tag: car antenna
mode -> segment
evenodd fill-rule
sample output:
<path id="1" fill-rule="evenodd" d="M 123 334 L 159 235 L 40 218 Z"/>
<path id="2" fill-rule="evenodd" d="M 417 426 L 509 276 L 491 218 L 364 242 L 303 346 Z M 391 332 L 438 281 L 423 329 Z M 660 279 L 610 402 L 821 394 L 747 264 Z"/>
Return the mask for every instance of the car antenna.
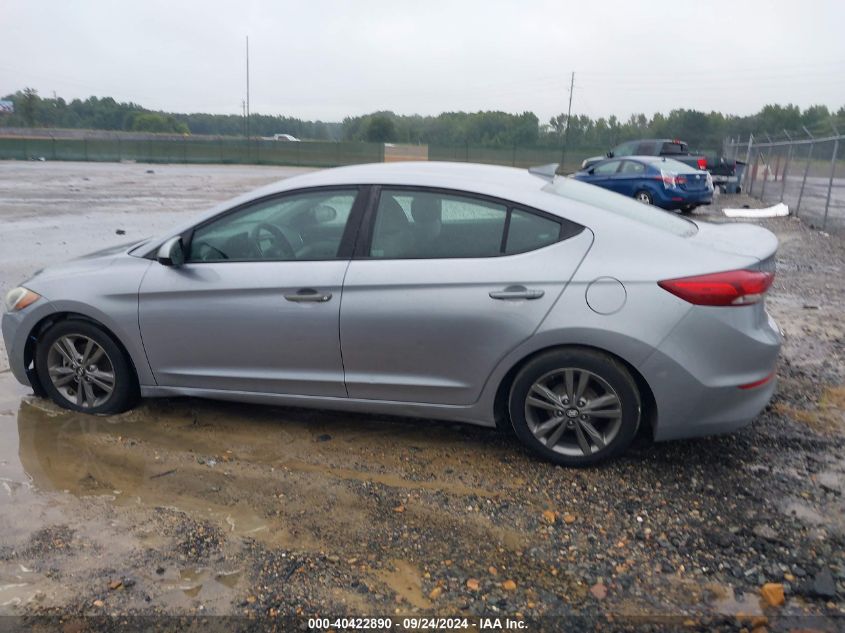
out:
<path id="1" fill-rule="evenodd" d="M 559 163 L 551 163 L 543 165 L 531 167 L 528 169 L 529 173 L 547 180 L 553 182 L 558 170 Z"/>

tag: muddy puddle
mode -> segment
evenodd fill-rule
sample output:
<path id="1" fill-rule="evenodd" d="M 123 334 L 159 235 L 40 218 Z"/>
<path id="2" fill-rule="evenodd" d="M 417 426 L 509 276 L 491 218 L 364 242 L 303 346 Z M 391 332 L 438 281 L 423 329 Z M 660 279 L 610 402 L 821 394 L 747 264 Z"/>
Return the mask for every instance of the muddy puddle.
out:
<path id="1" fill-rule="evenodd" d="M 503 477 L 499 466 L 511 450 L 494 431 L 446 424 L 345 415 L 189 400 L 147 401 L 133 411 L 118 416 L 94 417 L 69 412 L 27 394 L 8 373 L 0 375 L 0 532 L 0 545 L 17 554 L 8 558 L 47 558 L 58 567 L 103 567 L 110 597 L 127 590 L 116 560 L 146 550 L 166 550 L 180 534 L 154 516 L 163 512 L 187 517 L 220 533 L 223 564 L 192 566 L 181 560 L 132 571 L 129 586 L 154 587 L 158 602 L 179 610 L 192 603 L 223 610 L 243 588 L 245 565 L 225 558 L 248 540 L 273 550 L 340 554 L 368 560 L 365 574 L 372 586 L 400 592 L 413 607 L 429 607 L 410 564 L 397 559 L 373 562 L 369 544 L 393 524 L 430 523 L 426 508 L 437 510 L 433 523 L 450 524 L 439 506 L 476 507 L 501 498 L 524 481 L 519 476 Z M 68 600 L 68 593 L 39 569 L 22 572 L 19 564 L 0 565 L 0 609 Z M 517 531 L 472 515 L 469 529 L 486 543 L 521 547 L 525 540 Z M 66 537 L 51 531 L 56 524 L 69 531 Z"/>

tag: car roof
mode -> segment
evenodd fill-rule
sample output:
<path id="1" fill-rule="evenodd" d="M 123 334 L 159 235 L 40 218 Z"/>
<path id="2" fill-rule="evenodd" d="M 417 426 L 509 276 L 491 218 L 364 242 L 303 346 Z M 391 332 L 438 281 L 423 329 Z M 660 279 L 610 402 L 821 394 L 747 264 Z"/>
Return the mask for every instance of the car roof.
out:
<path id="1" fill-rule="evenodd" d="M 496 190 L 501 187 L 537 190 L 543 185 L 543 180 L 524 169 L 511 167 L 470 163 L 427 161 L 409 161 L 404 162 L 361 164 L 322 170 L 288 179 L 270 185 L 268 189 L 276 188 L 281 192 L 291 188 L 312 187 L 349 184 L 362 185 L 370 184 L 442 187 L 453 186 L 459 181 L 474 185 L 469 189 L 485 194 L 486 185 L 495 185 Z"/>

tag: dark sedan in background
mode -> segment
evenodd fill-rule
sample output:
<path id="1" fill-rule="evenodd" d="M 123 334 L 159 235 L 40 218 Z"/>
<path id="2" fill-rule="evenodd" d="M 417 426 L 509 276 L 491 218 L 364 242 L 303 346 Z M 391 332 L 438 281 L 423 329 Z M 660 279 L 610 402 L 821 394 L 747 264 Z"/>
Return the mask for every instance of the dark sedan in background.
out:
<path id="1" fill-rule="evenodd" d="M 660 157 L 642 156 L 630 156 L 623 158 L 613 158 L 604 160 L 574 174 L 574 178 L 636 199 L 646 204 L 652 204 L 667 210 L 691 211 L 695 207 L 711 203 L 714 189 L 710 175 L 705 171 L 695 169 L 675 160 Z"/>

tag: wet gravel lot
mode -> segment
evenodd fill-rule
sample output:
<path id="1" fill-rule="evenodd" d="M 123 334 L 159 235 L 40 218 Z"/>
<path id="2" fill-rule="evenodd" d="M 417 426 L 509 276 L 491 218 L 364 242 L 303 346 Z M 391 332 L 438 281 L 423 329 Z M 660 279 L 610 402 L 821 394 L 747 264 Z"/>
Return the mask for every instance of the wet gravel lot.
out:
<path id="1" fill-rule="evenodd" d="M 181 399 L 148 401 L 125 415 L 94 418 L 70 413 L 29 395 L 10 375 L 4 353 L 0 354 L 0 614 L 33 616 L 216 615 L 248 616 L 429 615 L 527 618 L 533 630 L 562 630 L 567 622 L 582 630 L 842 630 L 845 611 L 845 368 L 843 328 L 845 255 L 843 236 L 821 234 L 790 218 L 763 223 L 780 236 L 779 271 L 768 304 L 786 335 L 775 399 L 751 427 L 731 435 L 655 445 L 644 435 L 624 457 L 598 468 L 571 470 L 537 461 L 507 434 L 457 424 Z M 0 289 L 4 292 L 40 267 L 98 248 L 144 237 L 233 194 L 303 171 L 292 168 L 0 162 Z M 760 595 L 768 582 L 782 586 L 785 604 L 771 607 Z M 108 628 L 111 620 L 87 620 Z"/>

